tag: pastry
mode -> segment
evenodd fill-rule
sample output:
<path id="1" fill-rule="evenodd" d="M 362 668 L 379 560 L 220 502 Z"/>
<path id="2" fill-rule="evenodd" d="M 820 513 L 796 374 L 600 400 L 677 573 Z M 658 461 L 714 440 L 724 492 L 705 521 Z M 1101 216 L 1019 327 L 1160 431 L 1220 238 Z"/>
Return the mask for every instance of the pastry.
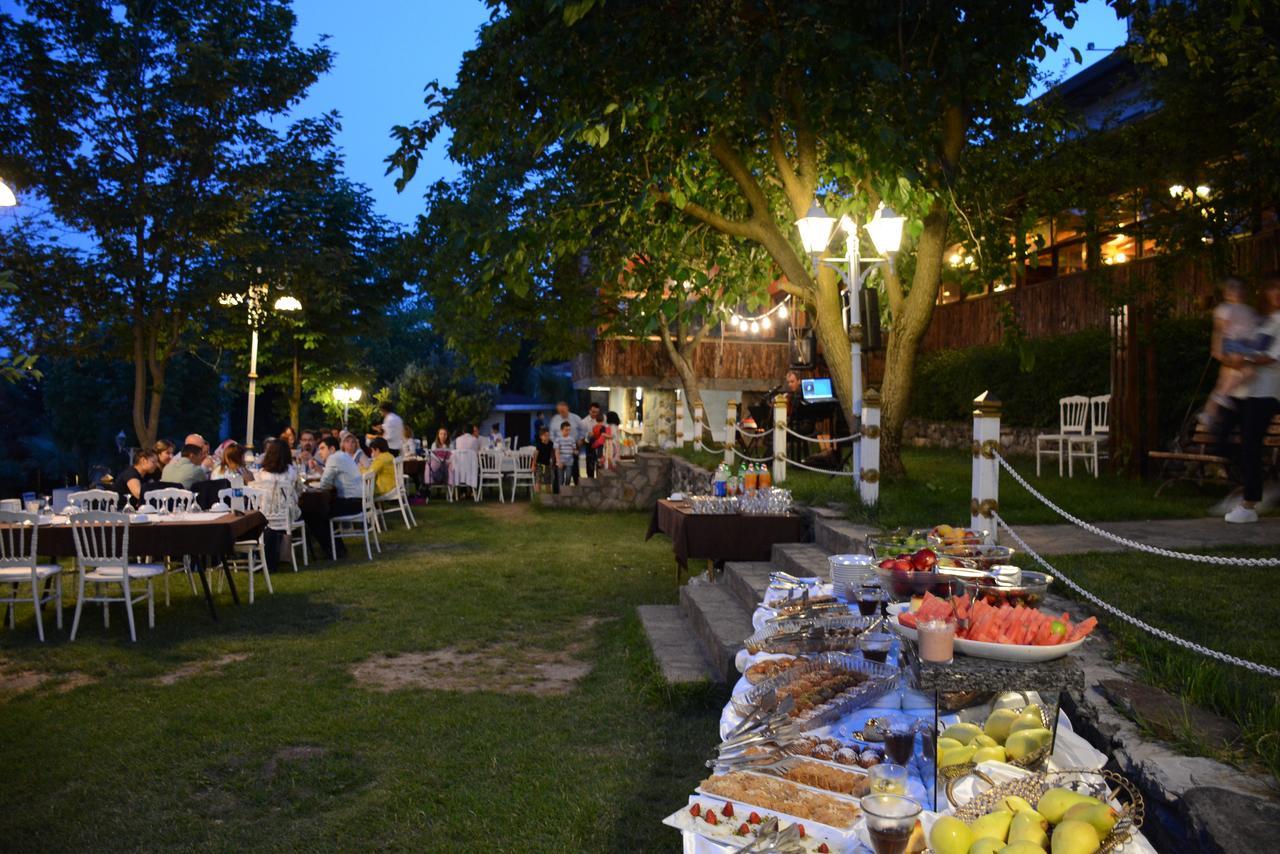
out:
<path id="1" fill-rule="evenodd" d="M 841 829 L 850 829 L 861 815 L 857 804 L 834 796 L 806 790 L 787 780 L 738 771 L 710 777 L 702 782 L 701 790 L 706 793 L 791 815 Z"/>

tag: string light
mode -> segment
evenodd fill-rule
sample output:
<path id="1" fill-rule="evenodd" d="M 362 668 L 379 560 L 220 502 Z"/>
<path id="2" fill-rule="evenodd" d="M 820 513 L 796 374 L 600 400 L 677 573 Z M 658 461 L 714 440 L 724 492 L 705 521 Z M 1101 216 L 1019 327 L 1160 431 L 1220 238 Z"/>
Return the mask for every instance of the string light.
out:
<path id="1" fill-rule="evenodd" d="M 730 327 L 745 332 L 757 334 L 762 330 L 772 330 L 774 314 L 781 320 L 786 320 L 789 316 L 788 304 L 791 299 L 791 295 L 787 295 L 784 300 L 771 307 L 768 311 L 756 316 L 743 316 L 733 312 L 728 321 Z"/>

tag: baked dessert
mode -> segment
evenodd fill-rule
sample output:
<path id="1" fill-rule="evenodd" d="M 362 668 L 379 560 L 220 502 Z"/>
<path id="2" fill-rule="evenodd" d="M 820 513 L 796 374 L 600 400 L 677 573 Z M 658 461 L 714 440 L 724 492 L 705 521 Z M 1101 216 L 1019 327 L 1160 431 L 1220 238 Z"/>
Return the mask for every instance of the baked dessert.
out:
<path id="1" fill-rule="evenodd" d="M 851 828 L 860 816 L 860 808 L 850 801 L 833 796 L 806 790 L 787 780 L 738 771 L 720 775 L 714 775 L 701 783 L 701 790 L 705 793 L 784 813 L 844 830 Z"/>
<path id="2" fill-rule="evenodd" d="M 813 787 L 856 797 L 861 797 L 869 793 L 869 782 L 866 775 L 838 769 L 817 762 L 798 760 L 781 772 L 781 776 L 785 779 Z"/>

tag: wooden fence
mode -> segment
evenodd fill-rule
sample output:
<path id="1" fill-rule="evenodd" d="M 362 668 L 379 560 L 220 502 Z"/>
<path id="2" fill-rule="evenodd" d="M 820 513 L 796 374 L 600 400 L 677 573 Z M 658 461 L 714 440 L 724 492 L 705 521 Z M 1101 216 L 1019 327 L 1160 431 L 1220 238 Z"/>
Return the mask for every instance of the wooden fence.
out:
<path id="1" fill-rule="evenodd" d="M 664 352 L 662 343 L 656 339 L 633 339 L 601 338 L 594 341 L 591 350 L 578 356 L 573 363 L 573 380 L 576 386 L 597 385 L 633 385 L 678 388 L 679 381 Z M 704 387 L 740 390 L 767 390 L 782 381 L 789 363 L 787 342 L 749 341 L 745 342 L 712 340 L 702 342 L 695 355 L 693 368 L 705 381 Z"/>

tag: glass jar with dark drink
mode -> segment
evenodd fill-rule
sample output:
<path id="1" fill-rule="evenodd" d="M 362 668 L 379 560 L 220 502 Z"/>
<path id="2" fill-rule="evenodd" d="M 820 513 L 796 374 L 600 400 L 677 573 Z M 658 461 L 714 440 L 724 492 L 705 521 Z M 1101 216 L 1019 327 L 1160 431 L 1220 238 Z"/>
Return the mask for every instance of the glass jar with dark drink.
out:
<path id="1" fill-rule="evenodd" d="M 886 662 L 895 636 L 885 633 L 863 633 L 859 638 L 858 648 L 862 651 L 863 656 L 868 660 L 882 663 Z"/>
<path id="2" fill-rule="evenodd" d="M 883 593 L 879 587 L 868 587 L 859 588 L 856 600 L 859 613 L 863 616 L 872 616 L 879 612 L 883 598 Z"/>
<path id="3" fill-rule="evenodd" d="M 861 798 L 860 805 L 865 815 L 868 831 L 875 854 L 904 854 L 917 818 L 922 810 L 921 805 L 909 797 L 895 794 L 875 794 Z"/>

